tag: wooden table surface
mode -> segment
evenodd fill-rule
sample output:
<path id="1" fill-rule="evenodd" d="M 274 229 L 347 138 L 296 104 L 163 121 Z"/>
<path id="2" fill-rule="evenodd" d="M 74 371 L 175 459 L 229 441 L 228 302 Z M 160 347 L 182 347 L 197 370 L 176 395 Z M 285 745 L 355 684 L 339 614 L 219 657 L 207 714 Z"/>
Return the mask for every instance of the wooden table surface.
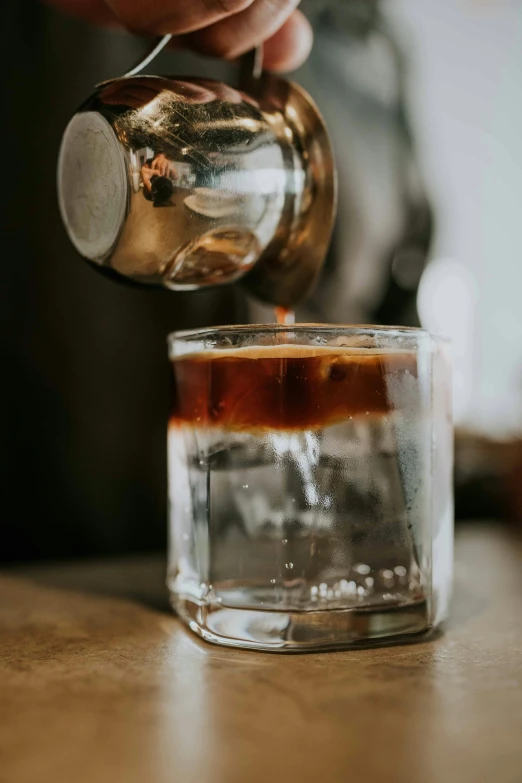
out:
<path id="1" fill-rule="evenodd" d="M 0 582 L 0 782 L 5 783 L 148 783 L 364 783 L 522 783 L 522 545 L 516 537 L 500 526 L 477 525 L 459 530 L 457 545 L 457 575 L 453 615 L 443 636 L 414 645 L 332 653 L 285 656 L 215 648 L 188 634 L 168 611 L 163 586 L 163 562 L 154 558 L 5 570 Z"/>

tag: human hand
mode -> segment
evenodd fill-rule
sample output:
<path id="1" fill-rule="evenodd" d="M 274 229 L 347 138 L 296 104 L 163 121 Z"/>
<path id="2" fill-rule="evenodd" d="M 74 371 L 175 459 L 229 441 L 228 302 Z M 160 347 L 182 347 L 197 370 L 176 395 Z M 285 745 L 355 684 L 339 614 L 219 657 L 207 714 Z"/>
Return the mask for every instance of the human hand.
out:
<path id="1" fill-rule="evenodd" d="M 312 33 L 310 25 L 297 7 L 299 0 L 46 0 L 47 2 L 94 23 L 120 25 L 132 30 L 158 35 L 170 33 L 176 36 L 175 40 L 177 44 L 203 53 L 228 59 L 234 59 L 260 44 L 264 44 L 263 61 L 267 69 L 278 71 L 292 70 L 301 65 L 308 55 L 312 44 Z"/>
<path id="2" fill-rule="evenodd" d="M 167 159 L 167 158 L 162 152 L 153 159 L 151 166 L 153 174 L 173 179 L 177 179 L 177 172 L 173 163 Z"/>

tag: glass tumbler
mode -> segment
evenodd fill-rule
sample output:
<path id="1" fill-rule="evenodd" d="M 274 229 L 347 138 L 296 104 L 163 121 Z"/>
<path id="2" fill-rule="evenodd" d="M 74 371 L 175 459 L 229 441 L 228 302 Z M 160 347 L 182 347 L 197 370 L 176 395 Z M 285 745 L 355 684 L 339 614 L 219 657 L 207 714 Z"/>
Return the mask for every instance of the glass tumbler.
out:
<path id="1" fill-rule="evenodd" d="M 415 636 L 436 627 L 446 616 L 451 586 L 453 525 L 451 388 L 447 346 L 420 329 L 308 325 L 284 326 L 224 327 L 173 334 L 168 338 L 173 380 L 168 438 L 170 514 L 168 584 L 173 605 L 180 618 L 207 641 L 232 646 L 284 652 L 338 648 Z"/>

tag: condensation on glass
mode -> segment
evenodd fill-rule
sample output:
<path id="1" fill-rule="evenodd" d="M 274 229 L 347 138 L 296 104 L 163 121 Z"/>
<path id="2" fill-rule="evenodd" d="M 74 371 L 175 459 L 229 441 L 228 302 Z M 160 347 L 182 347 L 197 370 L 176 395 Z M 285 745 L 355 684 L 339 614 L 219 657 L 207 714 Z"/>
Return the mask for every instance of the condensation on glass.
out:
<path id="1" fill-rule="evenodd" d="M 446 615 L 451 590 L 453 524 L 451 391 L 448 346 L 419 329 L 302 326 L 228 328 L 173 334 L 168 340 L 174 380 L 168 433 L 170 524 L 168 584 L 174 609 L 189 627 L 208 641 L 227 645 L 285 652 L 342 647 L 412 637 L 438 626 Z"/>

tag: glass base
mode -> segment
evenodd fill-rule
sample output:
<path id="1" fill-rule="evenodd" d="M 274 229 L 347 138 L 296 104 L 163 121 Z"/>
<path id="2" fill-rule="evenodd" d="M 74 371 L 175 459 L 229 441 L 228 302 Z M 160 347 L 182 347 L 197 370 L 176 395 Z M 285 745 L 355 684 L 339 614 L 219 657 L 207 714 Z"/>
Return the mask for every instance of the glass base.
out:
<path id="1" fill-rule="evenodd" d="M 395 642 L 405 641 L 410 637 L 425 633 L 431 629 L 426 600 L 422 599 L 394 606 L 374 606 L 369 609 L 336 609 L 312 611 L 268 611 L 201 604 L 189 598 L 172 595 L 172 604 L 180 619 L 195 633 L 207 641 L 216 644 L 242 648 L 286 653 L 349 648 L 355 646 L 366 646 L 384 641 Z"/>

